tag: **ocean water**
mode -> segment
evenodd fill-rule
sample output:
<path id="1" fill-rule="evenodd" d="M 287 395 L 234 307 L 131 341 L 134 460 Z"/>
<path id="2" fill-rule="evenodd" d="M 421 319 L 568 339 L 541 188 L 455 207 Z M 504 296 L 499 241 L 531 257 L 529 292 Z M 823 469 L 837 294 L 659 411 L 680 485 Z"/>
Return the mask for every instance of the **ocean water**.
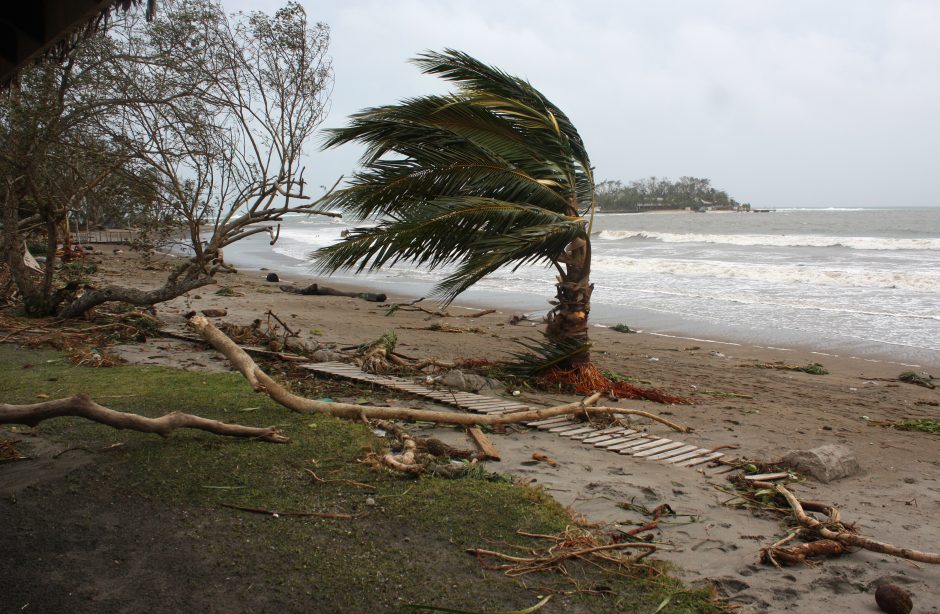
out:
<path id="1" fill-rule="evenodd" d="M 593 230 L 592 321 L 597 324 L 624 323 L 650 332 L 700 337 L 775 347 L 808 347 L 824 353 L 886 359 L 922 366 L 940 366 L 940 208 L 832 209 L 781 209 L 768 213 L 686 213 L 597 214 Z M 306 256 L 312 250 L 338 240 L 347 223 L 336 219 L 296 217 L 285 222 L 277 245 L 245 244 L 234 255 L 228 247 L 226 258 L 242 265 L 238 253 L 251 254 L 252 265 L 285 268 L 309 274 Z M 479 283 L 465 298 L 477 303 L 503 305 L 536 312 L 549 309 L 546 301 L 553 296 L 554 270 L 542 266 L 500 271 Z M 397 288 L 410 295 L 424 295 L 447 271 L 428 272 L 405 265 L 361 278 L 345 272 L 334 277 L 385 288 Z"/>

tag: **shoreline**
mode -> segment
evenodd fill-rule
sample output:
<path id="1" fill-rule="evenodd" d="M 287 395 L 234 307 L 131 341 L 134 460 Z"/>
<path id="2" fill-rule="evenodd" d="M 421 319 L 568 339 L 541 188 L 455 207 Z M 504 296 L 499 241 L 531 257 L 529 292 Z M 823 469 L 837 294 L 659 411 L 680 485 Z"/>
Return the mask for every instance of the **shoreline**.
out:
<path id="1" fill-rule="evenodd" d="M 886 343 L 846 338 L 826 339 L 819 344 L 800 339 L 800 335 L 780 330 L 736 329 L 731 323 L 723 326 L 694 320 L 681 314 L 665 313 L 608 304 L 598 301 L 595 296 L 592 302 L 591 330 L 603 329 L 621 323 L 644 334 L 762 350 L 803 354 L 874 364 L 886 364 L 911 369 L 940 372 L 940 352 L 907 346 L 893 346 Z M 316 281 L 350 291 L 363 292 L 382 292 L 408 302 L 427 295 L 428 286 L 412 278 L 390 279 L 375 279 L 343 273 L 328 277 L 316 275 L 297 259 L 274 252 L 265 240 L 261 245 L 251 242 L 227 248 L 226 261 L 241 271 L 282 273 L 277 268 L 287 271 L 287 280 L 300 285 Z M 551 297 L 489 289 L 472 288 L 460 296 L 452 305 L 480 309 L 493 308 L 503 311 L 524 313 L 538 320 L 549 311 Z"/>

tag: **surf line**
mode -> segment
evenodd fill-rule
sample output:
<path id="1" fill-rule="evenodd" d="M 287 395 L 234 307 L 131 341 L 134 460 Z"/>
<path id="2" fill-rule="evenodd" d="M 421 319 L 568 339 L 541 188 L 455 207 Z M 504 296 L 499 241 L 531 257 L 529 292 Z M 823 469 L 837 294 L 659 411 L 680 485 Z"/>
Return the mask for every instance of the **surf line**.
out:
<path id="1" fill-rule="evenodd" d="M 739 343 L 728 342 L 706 339 L 687 337 L 654 332 L 647 333 L 656 336 L 678 339 L 688 340 L 709 343 L 719 344 L 739 347 L 743 345 Z"/>

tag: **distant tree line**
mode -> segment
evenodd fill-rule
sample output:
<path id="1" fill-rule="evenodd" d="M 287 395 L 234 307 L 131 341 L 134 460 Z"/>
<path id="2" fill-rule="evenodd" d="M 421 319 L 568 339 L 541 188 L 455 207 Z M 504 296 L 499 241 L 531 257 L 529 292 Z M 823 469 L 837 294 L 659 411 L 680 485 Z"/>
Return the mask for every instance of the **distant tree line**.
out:
<path id="1" fill-rule="evenodd" d="M 618 180 L 607 180 L 597 184 L 597 205 L 603 211 L 616 211 L 633 212 L 666 209 L 738 209 L 743 206 L 725 191 L 712 187 L 710 179 L 684 176 L 674 181 L 669 179 L 652 176 L 644 179 L 632 181 L 626 184 Z"/>

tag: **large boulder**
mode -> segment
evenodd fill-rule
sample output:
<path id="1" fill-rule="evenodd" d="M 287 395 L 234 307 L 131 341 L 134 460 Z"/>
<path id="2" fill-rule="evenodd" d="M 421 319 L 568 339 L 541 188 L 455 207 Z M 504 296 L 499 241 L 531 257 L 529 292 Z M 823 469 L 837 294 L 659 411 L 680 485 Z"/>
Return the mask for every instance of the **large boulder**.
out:
<path id="1" fill-rule="evenodd" d="M 829 444 L 807 450 L 791 450 L 783 458 L 781 463 L 793 470 L 813 478 L 821 482 L 826 483 L 839 479 L 856 475 L 861 472 L 861 468 L 852 450 L 845 446 L 834 444 Z"/>

